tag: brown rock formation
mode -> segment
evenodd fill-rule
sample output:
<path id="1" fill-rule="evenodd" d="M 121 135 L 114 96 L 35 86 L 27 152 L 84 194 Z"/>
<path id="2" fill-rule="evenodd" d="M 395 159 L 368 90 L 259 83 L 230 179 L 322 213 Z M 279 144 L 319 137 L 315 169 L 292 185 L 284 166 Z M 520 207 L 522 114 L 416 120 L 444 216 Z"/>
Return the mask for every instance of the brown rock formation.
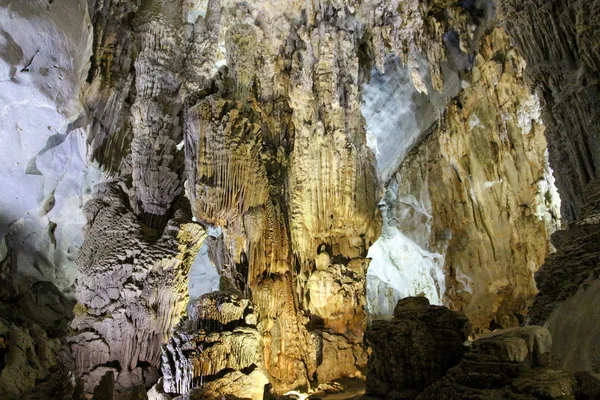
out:
<path id="1" fill-rule="evenodd" d="M 461 399 L 505 399 L 509 398 L 528 399 L 592 399 L 600 395 L 600 381 L 591 375 L 583 373 L 577 374 L 549 369 L 548 364 L 552 343 L 549 332 L 544 328 L 536 326 L 525 327 L 496 332 L 472 342 L 471 349 L 456 367 L 452 368 L 445 377 L 426 389 L 417 399 L 428 400 Z"/>
<path id="2" fill-rule="evenodd" d="M 60 340 L 48 338 L 45 331 L 38 326 L 33 324 L 26 328 L 18 326 L 0 318 L 0 356 L 2 361 L 0 365 L 0 392 L 5 399 L 14 399 L 21 398 L 22 394 L 35 385 L 36 380 L 44 378 L 48 373 L 50 368 L 57 363 L 56 354 L 60 345 Z"/>
<path id="3" fill-rule="evenodd" d="M 540 291 L 531 309 L 529 319 L 532 324 L 544 324 L 551 332 L 555 341 L 554 352 L 561 368 L 573 371 L 582 370 L 599 372 L 600 368 L 598 357 L 599 352 L 597 344 L 598 327 L 595 322 L 598 317 L 598 310 L 595 306 L 600 282 L 600 218 L 600 184 L 589 184 L 584 196 L 584 206 L 581 213 L 581 218 L 569 224 L 568 229 L 554 233 L 553 242 L 557 248 L 557 252 L 549 257 L 536 276 L 536 281 Z"/>
<path id="4" fill-rule="evenodd" d="M 214 292 L 201 297 L 191 308 L 190 316 L 179 323 L 169 341 L 163 348 L 163 360 L 162 369 L 164 380 L 162 385 L 165 392 L 183 394 L 190 392 L 190 396 L 199 396 L 198 391 L 194 394 L 194 389 L 200 386 L 202 391 L 214 392 L 211 398 L 220 395 L 236 395 L 242 398 L 262 398 L 264 387 L 268 380 L 264 373 L 263 349 L 262 338 L 256 328 L 257 318 L 253 305 L 246 299 L 242 299 L 238 295 L 221 292 Z"/>
<path id="5" fill-rule="evenodd" d="M 440 133 L 434 133 L 432 139 L 428 140 L 433 165 L 429 164 L 429 185 L 432 196 L 433 229 L 439 237 L 448 228 L 452 236 L 447 245 L 445 264 L 447 280 L 446 302 L 451 308 L 463 310 L 476 327 L 488 327 L 490 318 L 496 326 L 510 327 L 518 325 L 522 320 L 536 292 L 533 274 L 542 264 L 550 249 L 548 237 L 555 227 L 558 210 L 552 210 L 552 192 L 542 184 L 548 182 L 545 153 L 544 127 L 540 121 L 537 97 L 531 94 L 523 80 L 523 61 L 510 46 L 502 28 L 495 28 L 481 40 L 481 47 L 470 74 L 470 84 L 449 107 Z M 544 221 L 547 211 L 554 212 L 554 220 Z"/>
<path id="6" fill-rule="evenodd" d="M 387 204 L 388 223 L 423 248 L 443 272 L 445 280 L 435 275 L 435 271 L 422 271 L 432 275 L 439 298 L 452 309 L 464 311 L 477 330 L 520 325 L 536 293 L 534 274 L 543 263 L 551 248 L 548 238 L 558 223 L 557 195 L 551 188 L 551 173 L 547 165 L 545 130 L 540 118 L 538 97 L 531 93 L 523 78 L 525 63 L 509 43 L 507 35 L 501 27 L 492 27 L 482 38 L 471 70 L 462 76 L 466 87 L 449 103 L 443 119 L 407 157 L 388 185 Z"/>
<path id="7" fill-rule="evenodd" d="M 325 10 L 306 10 L 311 24 L 294 28 L 294 35 L 276 30 L 274 34 L 287 45 L 282 50 L 258 47 L 256 40 L 268 33 L 263 22 L 249 25 L 240 21 L 252 21 L 249 11 L 240 10 L 234 21 L 222 20 L 231 25 L 225 39 L 230 73 L 223 71 L 216 83 L 220 93 L 203 99 L 186 113 L 186 148 L 188 164 L 188 189 L 195 218 L 223 228 L 228 262 L 235 266 L 226 276 L 234 287 L 249 295 L 257 307 L 261 320 L 259 326 L 265 342 L 265 364 L 278 389 L 298 386 L 314 379 L 320 364 L 331 355 L 325 354 L 319 362 L 308 355 L 323 352 L 321 337 L 326 334 L 340 335 L 331 351 L 341 346 L 352 349 L 361 343 L 366 320 L 364 309 L 364 278 L 366 270 L 365 252 L 378 235 L 379 225 L 376 206 L 378 182 L 374 170 L 374 162 L 365 144 L 363 122 L 359 106 L 359 60 L 356 39 L 321 15 Z M 347 365 L 340 365 L 340 374 L 355 373 L 357 360 L 351 349 Z M 262 16 L 289 25 L 286 14 Z M 305 326 L 310 320 L 314 321 L 311 336 Z M 259 3 L 248 7 L 257 10 L 266 5 Z M 328 371 L 327 378 L 340 376 Z"/>
<path id="8" fill-rule="evenodd" d="M 463 344 L 470 333 L 471 328 L 469 322 L 464 316 L 439 306 L 430 306 L 428 300 L 422 296 L 398 300 L 394 313 L 394 319 L 390 321 L 374 321 L 365 336 L 372 349 L 372 353 L 369 359 L 367 379 L 367 394 L 385 398 L 414 399 L 425 388 L 444 376 L 447 370 L 459 362 L 465 350 Z"/>

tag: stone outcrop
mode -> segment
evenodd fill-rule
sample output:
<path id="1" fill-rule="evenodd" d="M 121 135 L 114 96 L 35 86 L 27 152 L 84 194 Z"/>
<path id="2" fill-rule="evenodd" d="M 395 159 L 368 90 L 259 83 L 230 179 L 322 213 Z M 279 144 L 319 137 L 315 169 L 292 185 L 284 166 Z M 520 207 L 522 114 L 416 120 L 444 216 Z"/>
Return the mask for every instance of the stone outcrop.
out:
<path id="1" fill-rule="evenodd" d="M 184 312 L 187 298 L 187 274 L 204 237 L 204 229 L 197 224 L 187 223 L 191 218 L 185 208 L 179 209 L 163 229 L 153 229 L 138 220 L 131 207 L 126 184 L 121 181 L 111 181 L 99 187 L 96 197 L 85 205 L 84 209 L 89 220 L 86 230 L 86 237 L 78 256 L 79 272 L 77 291 L 78 303 L 75 307 L 75 318 L 72 323 L 75 333 L 69 337 L 67 360 L 71 357 L 77 376 L 85 379 L 88 391 L 92 389 L 107 371 L 112 370 L 115 374 L 116 387 L 120 390 L 128 389 L 140 384 L 150 385 L 157 380 L 161 356 L 160 345 L 166 342 L 172 329 Z"/>
<path id="2" fill-rule="evenodd" d="M 465 351 L 463 344 L 470 333 L 470 323 L 465 317 L 446 308 L 438 306 L 431 306 L 426 297 L 413 297 L 399 300 L 394 311 L 394 319 L 390 321 L 374 321 L 365 336 L 372 349 L 372 353 L 369 358 L 366 390 L 368 395 L 386 398 L 413 399 L 425 388 L 444 376 L 446 372 L 460 361 Z"/>
<path id="3" fill-rule="evenodd" d="M 549 146 L 550 164 L 554 168 L 563 204 L 563 218 L 569 223 L 565 230 L 556 233 L 552 238 L 557 250 L 535 276 L 540 293 L 536 298 L 530 313 L 530 322 L 547 326 L 555 339 L 555 354 L 562 368 L 576 370 L 600 371 L 596 341 L 598 327 L 592 322 L 598 318 L 598 311 L 591 306 L 597 297 L 598 278 L 599 204 L 598 166 L 600 162 L 600 131 L 598 114 L 600 98 L 598 49 L 600 40 L 596 33 L 600 16 L 600 1 L 533 1 L 526 4 L 509 0 L 500 1 L 505 26 L 515 45 L 523 55 L 528 65 L 526 72 L 530 84 L 539 94 L 545 105 L 541 115 L 548 128 L 546 134 Z"/>
<path id="4" fill-rule="evenodd" d="M 32 285 L 30 291 L 23 293 L 12 285 L 16 280 L 0 278 L 0 397 L 8 399 L 20 399 L 26 395 L 33 399 L 32 394 L 28 392 L 38 381 L 45 378 L 58 365 L 58 353 L 61 346 L 60 338 L 64 337 L 68 328 L 68 321 L 73 318 L 72 308 L 74 303 L 51 282 L 37 282 Z M 52 392 L 60 392 L 61 387 L 48 389 Z M 74 382 L 68 381 L 66 386 L 70 386 Z"/>
<path id="5" fill-rule="evenodd" d="M 257 370 L 255 370 L 248 374 L 237 371 L 226 373 L 223 377 L 207 383 L 200 388 L 191 391 L 182 397 L 182 400 L 206 400 L 237 399 L 264 400 L 264 390 L 269 381 L 263 373 Z"/>
<path id="6" fill-rule="evenodd" d="M 594 305 L 598 295 L 598 288 L 600 284 L 600 250 L 597 245 L 600 241 L 600 184 L 596 181 L 587 187 L 580 219 L 569 224 L 566 230 L 556 232 L 552 239 L 558 251 L 549 257 L 544 265 L 536 275 L 536 281 L 540 291 L 532 306 L 529 317 L 530 322 L 534 324 L 544 324 L 551 332 L 555 341 L 555 355 L 562 369 L 573 370 L 600 371 L 596 341 L 598 330 L 596 322 L 598 311 Z"/>
<path id="7" fill-rule="evenodd" d="M 384 207 L 385 222 L 382 237 L 369 255 L 378 256 L 377 267 L 388 256 L 384 271 L 374 269 L 368 291 L 374 314 L 380 313 L 385 316 L 399 297 L 424 293 L 433 301 L 464 312 L 477 330 L 516 326 L 523 322 L 536 291 L 534 273 L 540 267 L 551 250 L 549 236 L 557 227 L 560 216 L 558 195 L 553 186 L 553 177 L 547 163 L 545 128 L 540 118 L 540 105 L 537 95 L 531 93 L 524 79 L 525 62 L 512 46 L 503 28 L 494 25 L 480 38 L 471 69 L 461 72 L 463 87 L 457 97 L 449 101 L 443 117 L 408 155 L 401 166 L 388 183 Z M 396 255 L 398 247 L 402 249 L 402 255 Z"/>
<path id="8" fill-rule="evenodd" d="M 575 374 L 548 368 L 552 342 L 548 330 L 538 326 L 529 326 L 524 328 L 517 328 L 496 332 L 473 341 L 468 352 L 457 366 L 449 370 L 446 376 L 426 389 L 417 399 L 427 400 L 460 399 L 504 399 L 508 398 L 529 399 L 591 399 L 600 396 L 600 381 L 592 375 L 583 373 Z"/>
<path id="9" fill-rule="evenodd" d="M 45 331 L 36 324 L 32 324 L 26 327 L 18 326 L 4 319 L 0 319 L 0 396 L 4 399 L 17 399 L 35 385 L 36 380 L 46 377 L 49 371 L 57 362 L 57 353 L 60 346 L 60 340 L 48 338 Z"/>
<path id="10" fill-rule="evenodd" d="M 542 111 L 542 117 L 548 128 L 547 135 L 551 166 L 555 169 L 557 183 L 562 199 L 562 216 L 568 222 L 580 217 L 584 203 L 584 191 L 588 183 L 599 178 L 598 173 L 600 162 L 600 86 L 598 79 L 600 60 L 598 53 L 600 42 L 597 32 L 600 16 L 600 2 L 596 0 L 563 1 L 559 0 L 545 1 L 539 0 L 523 3 L 516 0 L 501 0 L 500 4 L 506 29 L 527 62 L 527 72 L 528 80 L 534 89 L 538 91 L 545 106 Z"/>
<path id="11" fill-rule="evenodd" d="M 162 367 L 163 377 L 162 390 L 167 393 L 186 395 L 190 398 L 218 398 L 225 395 L 231 395 L 243 398 L 262 399 L 265 385 L 269 382 L 264 372 L 263 350 L 262 339 L 256 326 L 258 320 L 253 304 L 233 293 L 214 292 L 203 296 L 190 307 L 190 315 L 179 323 L 169 341 L 163 348 L 163 360 Z"/>
<path id="12" fill-rule="evenodd" d="M 179 91 L 182 83 L 180 72 L 184 64 L 184 39 L 182 19 L 183 10 L 181 1 L 167 2 L 161 0 L 143 1 L 134 18 L 137 56 L 135 60 L 135 100 L 131 108 L 132 139 L 131 144 L 131 171 L 136 200 L 133 207 L 137 214 L 145 213 L 156 216 L 164 216 L 183 187 L 180 179 L 183 166 L 182 153 L 177 151 L 177 144 L 182 140 L 182 128 L 179 114 L 182 107 Z"/>

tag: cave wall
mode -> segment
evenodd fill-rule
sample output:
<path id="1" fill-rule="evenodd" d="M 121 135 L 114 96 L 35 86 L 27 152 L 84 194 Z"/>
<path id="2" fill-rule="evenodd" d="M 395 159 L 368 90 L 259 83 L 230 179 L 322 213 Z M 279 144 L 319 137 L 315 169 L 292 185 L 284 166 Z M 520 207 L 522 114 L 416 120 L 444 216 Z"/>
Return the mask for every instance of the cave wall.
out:
<path id="1" fill-rule="evenodd" d="M 77 261 L 75 318 L 61 358 L 91 390 L 106 372 L 114 372 L 118 391 L 155 383 L 162 347 L 184 312 L 188 295 L 188 274 L 200 248 L 199 265 L 213 264 L 221 276 L 219 287 L 251 299 L 256 306 L 264 365 L 277 391 L 356 374 L 367 358 L 362 336 L 367 323 L 367 300 L 372 317 L 386 317 L 399 297 L 423 293 L 433 301 L 465 312 L 479 330 L 521 323 L 536 291 L 532 276 L 551 249 L 547 236 L 555 229 L 559 215 L 550 164 L 556 169 L 566 221 L 582 218 L 580 233 L 593 243 L 589 230 L 597 225 L 594 190 L 583 190 L 595 177 L 597 150 L 595 59 L 593 30 L 598 14 L 596 3 L 517 4 L 506 0 L 502 9 L 511 43 L 494 18 L 494 2 L 405 1 L 387 0 L 313 2 L 261 0 L 239 4 L 234 1 L 111 0 L 86 3 L 0 1 L 2 23 L 26 42 L 4 29 L 1 56 L 8 81 L 4 81 L 6 148 L 24 148 L 1 161 L 6 186 L 23 189 L 2 198 L 0 254 L 2 278 L 12 280 L 8 301 L 42 281 L 56 286 L 56 300 L 68 315 L 71 307 L 60 291 L 72 293 Z M 587 301 L 595 284 L 585 280 L 586 262 L 567 291 L 560 284 L 561 247 L 549 278 L 539 280 L 541 290 L 531 318 L 553 325 L 563 349 L 570 348 L 562 317 L 570 305 Z M 2 337 L 48 342 L 27 380 L 14 391 L 24 391 L 54 363 L 59 345 L 31 326 L 21 334 L 0 320 Z M 40 21 L 47 41 L 38 50 L 31 25 Z M 41 118 L 30 119 L 20 97 L 31 98 Z M 542 31 L 558 35 L 553 44 L 539 38 Z M 90 185 L 103 180 L 91 196 Z M 546 156 L 545 132 L 551 150 Z M 528 83 L 540 90 L 532 95 Z"/>
<path id="2" fill-rule="evenodd" d="M 526 61 L 511 44 L 493 8 L 485 8 L 486 1 L 470 7 L 450 6 L 443 19 L 446 33 L 443 37 L 446 57 L 438 68 L 443 71 L 444 87 L 441 107 L 434 106 L 441 101 L 429 94 L 429 108 L 437 111 L 438 118 L 430 119 L 430 124 L 412 129 L 417 142 L 412 148 L 409 141 L 402 142 L 410 151 L 386 185 L 386 193 L 381 205 L 384 217 L 383 234 L 369 251 L 372 260 L 368 278 L 367 296 L 372 317 L 390 318 L 398 298 L 423 294 L 432 301 L 466 313 L 477 331 L 518 325 L 524 321 L 537 290 L 533 276 L 552 249 L 548 239 L 560 223 L 560 202 L 546 152 L 545 127 L 541 119 L 541 107 L 538 95 L 532 92 L 525 80 Z M 411 107 L 421 123 L 428 121 L 427 100 L 414 95 L 404 97 L 405 107 Z M 461 86 L 453 92 L 450 88 L 456 80 Z M 395 135 L 399 140 L 406 131 L 406 127 Z"/>
<path id="3" fill-rule="evenodd" d="M 66 334 L 74 305 L 77 251 L 82 242 L 82 229 L 86 222 L 81 207 L 89 197 L 91 187 L 104 178 L 98 168 L 87 160 L 83 117 L 84 107 L 80 94 L 84 86 L 92 50 L 92 28 L 85 1 L 72 0 L 55 3 L 51 8 L 47 1 L 0 1 L 0 199 L 0 398 L 18 399 L 39 380 L 46 377 L 50 369 L 56 365 L 62 337 Z"/>
<path id="4" fill-rule="evenodd" d="M 527 63 L 528 82 L 539 93 L 543 103 L 543 119 L 548 128 L 547 133 L 551 165 L 555 170 L 557 183 L 562 199 L 562 215 L 567 222 L 580 218 L 584 200 L 584 192 L 587 184 L 598 178 L 598 166 L 600 162 L 599 111 L 599 91 L 598 74 L 600 62 L 598 51 L 600 43 L 597 36 L 600 3 L 596 1 L 533 1 L 525 3 L 505 0 L 500 3 L 505 26 L 515 46 L 523 55 Z"/>
<path id="5" fill-rule="evenodd" d="M 599 372 L 596 323 L 593 306 L 599 276 L 598 249 L 598 163 L 600 159 L 598 104 L 600 100 L 598 80 L 599 65 L 598 52 L 600 41 L 597 34 L 600 20 L 600 1 L 532 1 L 525 4 L 506 0 L 501 3 L 504 24 L 515 46 L 523 55 L 528 65 L 526 74 L 528 82 L 539 94 L 543 104 L 542 118 L 547 126 L 546 136 L 548 141 L 550 165 L 554 168 L 558 187 L 563 201 L 563 217 L 567 223 L 564 231 L 557 232 L 552 238 L 557 250 L 546 262 L 536 276 L 539 292 L 531 309 L 530 322 L 547 326 L 555 340 L 554 355 L 562 368 L 573 370 L 583 369 Z"/>

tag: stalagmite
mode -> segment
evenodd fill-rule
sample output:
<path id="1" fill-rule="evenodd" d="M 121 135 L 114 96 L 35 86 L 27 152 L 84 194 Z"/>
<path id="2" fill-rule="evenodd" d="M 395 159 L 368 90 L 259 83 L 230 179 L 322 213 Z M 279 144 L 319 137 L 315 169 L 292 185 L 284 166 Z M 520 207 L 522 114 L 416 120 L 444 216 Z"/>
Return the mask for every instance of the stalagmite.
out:
<path id="1" fill-rule="evenodd" d="M 413 399 L 536 397 L 598 398 L 597 318 L 599 203 L 598 67 L 600 0 L 247 0 L 0 0 L 0 351 L 0 399 L 192 399 L 308 397 L 354 397 L 363 395 Z"/>

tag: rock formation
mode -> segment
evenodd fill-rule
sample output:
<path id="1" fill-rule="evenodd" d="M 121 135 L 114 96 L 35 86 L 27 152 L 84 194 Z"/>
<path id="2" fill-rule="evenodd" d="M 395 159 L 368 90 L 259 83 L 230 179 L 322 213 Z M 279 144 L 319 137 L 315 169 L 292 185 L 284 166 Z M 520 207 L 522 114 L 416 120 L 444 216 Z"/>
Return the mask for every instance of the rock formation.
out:
<path id="1" fill-rule="evenodd" d="M 600 184 L 596 180 L 593 184 L 589 184 L 583 199 L 585 205 L 581 212 L 581 218 L 569 224 L 567 230 L 556 232 L 552 239 L 558 251 L 549 257 L 544 265 L 536 275 L 536 281 L 540 291 L 531 308 L 528 321 L 533 324 L 543 324 L 548 327 L 554 338 L 554 352 L 562 368 L 573 371 L 582 370 L 600 372 L 596 341 L 598 330 L 597 324 L 598 310 L 594 305 L 597 298 L 600 279 L 599 245 L 600 241 Z"/>
<path id="2" fill-rule="evenodd" d="M 580 372 L 576 373 L 552 369 L 552 338 L 547 329 L 539 326 L 529 326 L 497 331 L 480 337 L 464 346 L 463 341 L 471 330 L 467 319 L 443 307 L 429 305 L 426 297 L 401 299 L 395 308 L 393 321 L 375 321 L 365 335 L 374 350 L 369 360 L 369 372 L 367 378 L 367 398 L 423 399 L 505 399 L 509 398 L 530 399 L 592 399 L 600 395 L 600 380 L 592 374 Z"/>
<path id="3" fill-rule="evenodd" d="M 203 296 L 190 307 L 190 315 L 180 322 L 169 341 L 163 348 L 162 370 L 164 378 L 162 386 L 166 393 L 186 394 L 190 391 L 190 396 L 199 396 L 200 391 L 207 391 L 215 394 L 205 396 L 219 398 L 218 395 L 235 395 L 241 398 L 262 398 L 264 389 L 268 379 L 264 373 L 264 365 L 262 339 L 256 327 L 258 319 L 253 306 L 247 299 L 241 298 L 237 295 L 223 292 L 214 292 Z"/>
<path id="4" fill-rule="evenodd" d="M 466 314 L 478 334 L 527 322 L 546 325 L 555 338 L 554 354 L 563 369 L 598 371 L 594 302 L 598 296 L 599 153 L 598 118 L 598 1 L 428 0 L 88 0 L 0 0 L 0 149 L 0 244 L 0 397 L 82 399 L 146 398 L 145 388 L 153 387 L 149 396 L 163 400 L 176 393 L 188 398 L 262 398 L 267 382 L 277 394 L 292 389 L 310 392 L 316 384 L 360 375 L 370 353 L 364 341 L 368 319 L 393 318 L 387 322 L 375 321 L 368 335 L 373 347 L 370 392 L 414 397 L 460 359 L 467 320 L 422 298 L 403 301 L 393 312 L 397 299 L 417 294 Z M 552 396 L 561 389 L 573 396 L 591 396 L 589 375 L 556 372 L 539 365 L 538 351 L 526 343 L 545 343 L 545 331 L 533 328 L 483 337 L 448 375 L 429 389 L 432 397 L 446 389 L 470 396 Z M 552 167 L 563 199 L 562 216 L 568 228 L 553 235 L 554 249 L 547 239 L 559 225 L 560 214 Z M 399 351 L 386 366 L 380 354 Z M 377 338 L 395 332 L 383 345 Z M 196 299 L 188 304 L 188 286 Z"/>
<path id="5" fill-rule="evenodd" d="M 528 65 L 527 74 L 530 83 L 540 94 L 545 105 L 542 117 L 548 128 L 547 136 L 551 164 L 555 170 L 557 183 L 562 199 L 562 214 L 567 222 L 579 218 L 584 204 L 584 190 L 588 183 L 598 178 L 598 168 L 600 164 L 599 107 L 600 98 L 597 78 L 600 67 L 598 52 L 600 40 L 596 34 L 600 12 L 600 2 L 595 0 L 564 2 L 559 0 L 545 1 L 533 1 L 526 4 L 511 0 L 504 0 L 500 3 L 506 27 L 517 48 L 521 51 Z"/>
<path id="6" fill-rule="evenodd" d="M 524 81 L 525 64 L 494 15 L 490 15 L 487 21 L 479 21 L 480 29 L 490 26 L 484 34 L 475 32 L 460 42 L 459 50 L 465 58 L 473 50 L 473 62 L 460 69 L 455 54 L 448 62 L 455 62 L 463 90 L 448 102 L 443 117 L 426 132 L 422 141 L 415 146 L 389 181 L 384 199 L 384 226 L 382 236 L 368 254 L 374 258 L 369 275 L 368 297 L 372 314 L 386 317 L 398 298 L 423 293 L 436 303 L 449 305 L 452 309 L 464 311 L 478 331 L 500 327 L 518 326 L 524 320 L 536 291 L 534 275 L 550 252 L 549 235 L 556 230 L 560 216 L 560 200 L 555 189 L 546 151 L 545 128 L 540 118 L 540 101 Z M 475 10 L 464 10 L 463 14 L 469 15 Z M 403 256 L 395 254 L 402 247 Z"/>
<path id="7" fill-rule="evenodd" d="M 308 19 L 304 25 L 292 26 L 288 16 L 258 2 L 240 10 L 233 21 L 222 20 L 222 24 L 231 26 L 225 38 L 229 70 L 222 69 L 216 82 L 219 92 L 202 100 L 186 112 L 186 148 L 188 164 L 188 191 L 196 219 L 223 227 L 227 261 L 233 266 L 224 276 L 234 288 L 248 295 L 256 305 L 261 319 L 259 326 L 265 342 L 265 364 L 278 389 L 293 387 L 318 379 L 319 365 L 331 356 L 326 353 L 319 361 L 311 355 L 346 348 L 351 349 L 347 361 L 338 372 L 327 371 L 327 378 L 354 373 L 364 351 L 360 349 L 366 320 L 364 309 L 364 276 L 366 272 L 366 251 L 378 234 L 377 201 L 377 179 L 365 140 L 359 105 L 359 59 L 356 46 L 358 38 L 335 24 L 355 23 L 353 15 L 327 16 L 333 9 L 305 10 Z M 276 48 L 257 48 L 257 39 L 272 34 L 285 44 L 283 54 Z M 262 20 L 254 21 L 253 14 L 260 11 Z M 279 28 L 273 33 L 264 30 L 266 26 Z"/>
<path id="8" fill-rule="evenodd" d="M 464 316 L 439 306 L 431 306 L 426 297 L 413 297 L 399 300 L 394 311 L 394 319 L 390 321 L 375 320 L 365 335 L 373 351 L 369 358 L 369 367 L 367 377 L 367 394 L 384 398 L 413 399 L 428 386 L 444 376 L 446 372 L 460 361 L 465 350 L 463 344 L 472 330 L 469 322 Z"/>
<path id="9" fill-rule="evenodd" d="M 563 200 L 562 214 L 568 224 L 565 231 L 558 232 L 552 237 L 558 252 L 550 257 L 535 277 L 540 291 L 531 310 L 531 322 L 547 326 L 556 341 L 555 351 L 562 367 L 572 370 L 600 371 L 596 341 L 597 327 L 593 322 L 597 317 L 597 311 L 589 306 L 597 296 L 598 278 L 598 185 L 598 166 L 600 161 L 598 104 L 600 100 L 600 87 L 597 80 L 599 69 L 598 51 L 600 40 L 597 34 L 600 11 L 600 1 L 549 2 L 533 1 L 526 4 L 506 0 L 501 3 L 506 28 L 517 48 L 521 51 L 528 64 L 526 71 L 529 83 L 540 95 L 545 105 L 542 116 L 548 127 L 546 134 L 548 140 L 550 163 L 555 170 L 557 184 Z"/>
<path id="10" fill-rule="evenodd" d="M 140 384 L 150 385 L 156 381 L 161 358 L 160 345 L 166 341 L 172 329 L 184 313 L 187 297 L 187 275 L 204 237 L 204 229 L 199 225 L 186 222 L 192 220 L 184 208 L 179 209 L 163 229 L 152 228 L 139 221 L 132 209 L 125 182 L 113 181 L 102 185 L 94 199 L 87 203 L 84 209 L 89 222 L 86 228 L 86 237 L 78 256 L 79 274 L 77 292 L 78 303 L 75 307 L 75 318 L 71 324 L 76 333 L 68 338 L 69 350 L 67 357 L 72 357 L 77 376 L 84 376 L 89 391 L 96 385 L 101 377 L 109 370 L 114 371 L 117 389 L 128 389 Z"/>
<path id="11" fill-rule="evenodd" d="M 508 398 L 531 399 L 593 399 L 600 395 L 600 381 L 591 375 L 583 373 L 575 374 L 548 368 L 552 343 L 549 332 L 540 326 L 529 326 L 525 328 L 515 328 L 484 336 L 471 343 L 471 348 L 458 365 L 450 370 L 446 376 L 422 392 L 417 398 L 422 400 L 465 399 L 504 399 Z"/>
<path id="12" fill-rule="evenodd" d="M 57 363 L 56 354 L 60 346 L 60 340 L 48 338 L 45 331 L 35 324 L 30 325 L 26 328 L 18 326 L 0 318 L 0 357 L 2 357 L 2 367 L 0 377 L 0 391 L 6 399 L 16 399 L 24 392 L 33 387 L 37 379 L 45 378 L 51 367 Z"/>

